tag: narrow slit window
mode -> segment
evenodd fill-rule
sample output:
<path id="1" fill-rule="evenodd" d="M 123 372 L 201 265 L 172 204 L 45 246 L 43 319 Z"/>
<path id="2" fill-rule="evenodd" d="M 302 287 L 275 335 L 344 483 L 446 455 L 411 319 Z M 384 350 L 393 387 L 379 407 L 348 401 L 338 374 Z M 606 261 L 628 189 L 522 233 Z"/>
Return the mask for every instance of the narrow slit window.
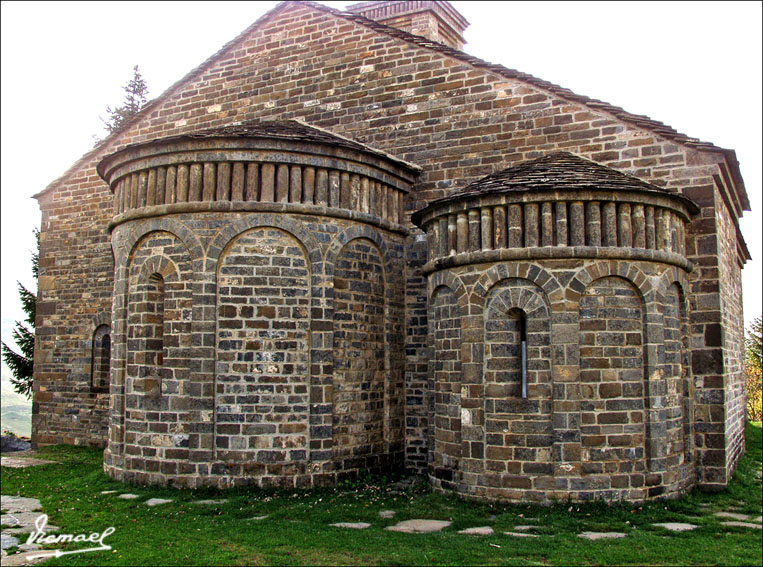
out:
<path id="1" fill-rule="evenodd" d="M 512 332 L 510 336 L 510 343 L 514 345 L 515 359 L 518 363 L 519 368 L 513 367 L 518 370 L 520 382 L 520 397 L 525 400 L 528 396 L 528 388 L 527 388 L 528 374 L 527 332 L 526 315 L 522 309 L 512 308 L 508 314 L 511 325 Z"/>
<path id="2" fill-rule="evenodd" d="M 521 363 L 521 397 L 526 400 L 527 396 L 527 343 L 526 320 L 524 312 L 520 312 L 519 323 L 520 350 L 521 358 L 520 365 Z"/>
<path id="3" fill-rule="evenodd" d="M 91 369 L 91 389 L 95 391 L 107 391 L 109 386 L 110 360 L 111 343 L 110 336 L 110 327 L 107 325 L 100 325 L 96 329 L 93 335 L 92 346 Z"/>

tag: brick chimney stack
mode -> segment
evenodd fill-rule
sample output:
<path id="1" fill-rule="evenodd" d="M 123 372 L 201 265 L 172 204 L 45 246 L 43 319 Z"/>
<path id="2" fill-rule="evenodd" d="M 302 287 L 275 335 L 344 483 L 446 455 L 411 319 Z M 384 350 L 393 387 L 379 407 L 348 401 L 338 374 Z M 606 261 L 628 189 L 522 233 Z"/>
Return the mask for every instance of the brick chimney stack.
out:
<path id="1" fill-rule="evenodd" d="M 347 7 L 346 11 L 358 14 L 392 27 L 414 34 L 419 35 L 462 51 L 465 43 L 463 33 L 470 23 L 448 2 L 437 0 L 411 0 L 393 1 L 374 1 L 358 3 Z"/>

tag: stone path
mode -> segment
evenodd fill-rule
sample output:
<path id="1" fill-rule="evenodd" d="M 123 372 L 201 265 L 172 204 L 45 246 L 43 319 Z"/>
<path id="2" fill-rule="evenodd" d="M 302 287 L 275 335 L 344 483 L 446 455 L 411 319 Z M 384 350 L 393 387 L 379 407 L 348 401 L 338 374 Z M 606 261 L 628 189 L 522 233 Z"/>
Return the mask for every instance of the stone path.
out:
<path id="1" fill-rule="evenodd" d="M 516 537 L 534 538 L 538 537 L 536 534 L 532 534 L 524 532 L 504 532 L 505 535 Z"/>
<path id="2" fill-rule="evenodd" d="M 723 521 L 722 525 L 733 527 L 740 527 L 756 529 L 763 529 L 763 526 L 760 524 L 756 524 L 748 522 L 738 521 Z"/>
<path id="3" fill-rule="evenodd" d="M 699 526 L 693 524 L 687 523 L 671 522 L 666 523 L 655 523 L 651 525 L 665 528 L 670 531 L 681 532 L 686 531 L 690 531 L 695 529 Z"/>
<path id="4" fill-rule="evenodd" d="M 486 526 L 476 527 L 461 530 L 458 532 L 459 534 L 472 535 L 493 535 L 494 531 L 492 527 Z"/>
<path id="5" fill-rule="evenodd" d="M 35 531 L 35 522 L 41 514 L 41 506 L 38 499 L 6 495 L 1 495 L 0 500 L 0 508 L 7 512 L 0 517 L 0 524 L 13 526 L 9 528 L 3 528 L 0 534 L 0 546 L 2 550 L 2 566 L 29 565 L 40 562 L 46 558 L 29 559 L 41 548 L 35 544 L 26 544 L 27 538 L 26 534 Z M 18 548 L 22 553 L 8 554 L 6 550 L 14 547 Z M 58 530 L 57 527 L 46 524 L 46 532 Z"/>
<path id="6" fill-rule="evenodd" d="M 725 521 L 721 522 L 722 525 L 730 527 L 740 527 L 752 529 L 763 529 L 763 525 L 761 525 L 761 521 L 763 521 L 763 517 L 757 517 L 753 518 L 752 516 L 746 514 L 730 512 L 717 512 L 713 515 L 717 517 L 730 519 L 730 521 Z"/>
<path id="7" fill-rule="evenodd" d="M 582 532 L 578 537 L 591 540 L 608 539 L 617 539 L 626 537 L 626 533 L 616 532 Z"/>
<path id="8" fill-rule="evenodd" d="M 152 507 L 172 502 L 172 499 L 152 498 L 145 502 L 146 505 Z"/>
<path id="9" fill-rule="evenodd" d="M 21 453 L 14 453 L 14 456 L 0 456 L 0 466 L 12 468 L 24 468 L 30 466 L 34 466 L 54 463 L 55 461 L 41 459 L 25 456 L 21 456 L 23 452 Z"/>
<path id="10" fill-rule="evenodd" d="M 226 503 L 229 501 L 226 499 L 220 499 L 216 500 L 212 499 L 207 499 L 209 500 L 201 500 L 192 502 L 193 504 L 202 505 L 221 505 Z"/>
<path id="11" fill-rule="evenodd" d="M 383 510 L 385 511 L 380 511 L 378 514 L 381 519 L 391 519 L 395 517 L 396 512 L 392 510 Z"/>
<path id="12" fill-rule="evenodd" d="M 140 496 L 136 494 L 128 493 L 124 493 L 126 494 L 122 494 L 118 495 L 118 498 L 127 500 L 131 500 L 140 498 Z"/>
<path id="13" fill-rule="evenodd" d="M 365 529 L 370 527 L 371 525 L 370 523 L 362 522 L 341 522 L 337 523 L 330 524 L 331 526 L 340 528 L 357 529 Z"/>
<path id="14" fill-rule="evenodd" d="M 452 522 L 448 521 L 444 521 L 423 519 L 412 519 L 410 520 L 402 521 L 395 525 L 385 528 L 386 530 L 405 533 L 428 533 L 437 532 L 451 525 Z"/>
<path id="15" fill-rule="evenodd" d="M 749 519 L 749 516 L 745 514 L 728 512 L 715 512 L 714 515 L 721 518 L 728 518 L 734 520 L 741 521 L 745 521 Z"/>

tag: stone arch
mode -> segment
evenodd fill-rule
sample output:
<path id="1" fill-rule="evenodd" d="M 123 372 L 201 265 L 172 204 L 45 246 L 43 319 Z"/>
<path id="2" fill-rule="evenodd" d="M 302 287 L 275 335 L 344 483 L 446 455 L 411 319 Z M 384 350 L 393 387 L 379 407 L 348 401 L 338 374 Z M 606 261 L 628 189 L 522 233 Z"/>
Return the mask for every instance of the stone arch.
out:
<path id="1" fill-rule="evenodd" d="M 485 298 L 483 346 L 484 350 L 483 380 L 485 423 L 485 476 L 487 485 L 495 487 L 532 488 L 532 478 L 553 475 L 552 456 L 553 435 L 552 422 L 552 384 L 551 307 L 544 289 L 530 279 L 510 277 L 497 281 L 488 291 Z"/>
<path id="2" fill-rule="evenodd" d="M 94 329 L 99 326 L 104 325 L 111 325 L 111 313 L 100 312 L 92 317 L 92 325 Z"/>
<path id="3" fill-rule="evenodd" d="M 214 237 L 209 244 L 206 251 L 207 259 L 207 270 L 213 273 L 216 269 L 216 263 L 231 241 L 243 233 L 255 228 L 266 227 L 271 227 L 279 229 L 289 234 L 299 241 L 311 264 L 315 264 L 321 261 L 321 247 L 314 235 L 297 220 L 277 214 L 267 213 L 241 217 L 225 225 Z"/>
<path id="4" fill-rule="evenodd" d="M 615 475 L 629 477 L 632 486 L 641 486 L 650 456 L 650 399 L 645 326 L 647 311 L 641 289 L 617 270 L 605 270 L 587 284 L 580 295 L 579 306 L 579 347 L 581 410 L 580 423 L 582 452 L 581 467 L 582 476 L 601 475 L 605 478 Z"/>
<path id="5" fill-rule="evenodd" d="M 194 264 L 204 258 L 203 248 L 197 236 L 184 224 L 175 219 L 163 217 L 146 220 L 128 231 L 126 237 L 118 246 L 118 254 L 115 250 L 115 257 L 118 261 L 117 266 L 126 264 L 133 255 L 136 248 L 142 240 L 152 232 L 166 232 L 172 235 L 183 243 L 190 258 Z M 196 264 L 194 271 L 198 271 Z"/>
<path id="6" fill-rule="evenodd" d="M 271 224 L 255 224 L 229 239 L 214 262 L 215 268 L 209 281 L 214 284 L 215 325 L 214 340 L 214 449 L 216 458 L 223 461 L 268 463 L 272 470 L 289 466 L 306 473 L 307 453 L 310 443 L 309 430 L 310 401 L 309 396 L 310 373 L 311 266 L 303 242 L 291 232 Z"/>
<path id="7" fill-rule="evenodd" d="M 385 273 L 385 287 L 391 290 L 391 283 L 390 278 L 393 271 L 391 266 L 392 260 L 389 250 L 384 238 L 378 231 L 367 225 L 354 225 L 349 227 L 334 237 L 325 253 L 326 277 L 333 277 L 337 258 L 345 247 L 354 240 L 362 239 L 366 239 L 374 243 L 378 249 L 382 259 Z"/>
<path id="8" fill-rule="evenodd" d="M 580 298 L 593 281 L 606 277 L 616 276 L 629 281 L 638 291 L 643 301 L 648 304 L 657 301 L 657 291 L 653 285 L 651 279 L 633 263 L 626 261 L 616 261 L 612 260 L 593 263 L 585 266 L 578 271 L 567 286 L 567 298 L 575 303 L 579 302 Z"/>
<path id="9" fill-rule="evenodd" d="M 492 288 L 502 280 L 513 278 L 528 280 L 543 290 L 549 304 L 553 304 L 563 300 L 564 296 L 564 290 L 554 276 L 542 267 L 528 262 L 512 262 L 496 264 L 486 270 L 472 288 L 471 304 L 481 304 Z"/>
<path id="10" fill-rule="evenodd" d="M 164 281 L 179 281 L 180 277 L 178 269 L 175 263 L 170 259 L 163 255 L 161 256 L 153 256 L 147 259 L 141 264 L 139 281 L 148 281 L 154 274 L 158 274 Z"/>
<path id="11" fill-rule="evenodd" d="M 466 288 L 460 278 L 448 270 L 442 270 L 429 275 L 427 283 L 428 290 L 428 295 L 430 299 L 434 297 L 434 293 L 438 287 L 446 287 L 454 294 L 458 301 L 458 304 L 463 308 L 467 307 L 468 303 L 468 294 Z"/>

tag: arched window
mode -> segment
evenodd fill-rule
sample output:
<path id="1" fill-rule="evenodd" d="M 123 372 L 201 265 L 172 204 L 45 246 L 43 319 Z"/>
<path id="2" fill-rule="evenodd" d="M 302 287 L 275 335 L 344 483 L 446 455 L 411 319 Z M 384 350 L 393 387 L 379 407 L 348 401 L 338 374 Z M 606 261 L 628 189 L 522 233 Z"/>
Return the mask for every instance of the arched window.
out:
<path id="1" fill-rule="evenodd" d="M 91 390 L 103 392 L 108 391 L 109 386 L 110 360 L 111 343 L 110 336 L 110 327 L 104 324 L 97 327 L 93 335 L 92 344 L 91 373 Z"/>

